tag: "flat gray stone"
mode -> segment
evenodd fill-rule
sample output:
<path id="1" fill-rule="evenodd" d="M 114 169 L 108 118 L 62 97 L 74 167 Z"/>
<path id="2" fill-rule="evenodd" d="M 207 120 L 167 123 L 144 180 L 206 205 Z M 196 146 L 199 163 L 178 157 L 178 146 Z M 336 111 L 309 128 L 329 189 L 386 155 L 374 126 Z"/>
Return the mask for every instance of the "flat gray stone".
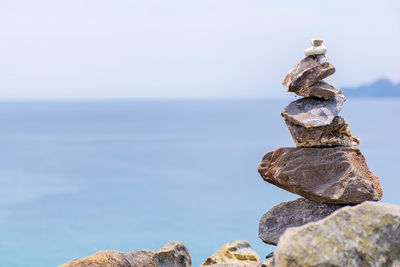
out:
<path id="1" fill-rule="evenodd" d="M 285 119 L 285 122 L 297 147 L 316 147 L 339 146 L 354 146 L 359 144 L 360 140 L 356 137 L 351 134 L 346 120 L 340 116 L 336 116 L 333 120 L 331 124 L 325 126 L 315 127 L 311 127 L 307 128 L 293 123 Z"/>
<path id="2" fill-rule="evenodd" d="M 312 97 L 308 97 L 304 98 L 291 102 L 288 106 L 284 108 L 281 114 L 284 118 L 297 125 L 300 125 L 306 127 L 318 127 L 327 125 L 331 124 L 335 116 L 337 116 L 340 111 L 342 106 L 346 99 L 343 94 L 337 94 L 329 100 L 325 100 Z"/>
<path id="3" fill-rule="evenodd" d="M 335 211 L 343 207 L 343 205 L 320 203 L 308 200 L 303 198 L 298 199 L 293 201 L 281 203 L 271 209 L 262 216 L 259 222 L 259 227 L 258 234 L 260 239 L 265 243 L 274 245 L 278 244 L 279 239 L 288 228 L 301 226 L 308 223 L 318 221 L 328 216 Z"/>
<path id="4" fill-rule="evenodd" d="M 288 229 L 281 238 L 277 247 L 274 253 L 275 267 L 296 267 L 304 266 L 315 267 L 320 266 L 324 267 L 343 266 L 368 266 L 379 267 L 381 266 L 396 267 L 400 266 L 400 206 L 391 204 L 381 203 L 377 203 L 368 201 L 353 207 L 345 207 L 335 212 L 323 220 L 295 228 Z"/>
<path id="5" fill-rule="evenodd" d="M 314 97 L 321 98 L 327 100 L 328 100 L 334 97 L 335 95 L 339 94 L 343 95 L 342 91 L 341 91 L 324 81 L 320 81 L 310 86 L 297 91 L 295 93 L 300 96 L 307 97 Z"/>

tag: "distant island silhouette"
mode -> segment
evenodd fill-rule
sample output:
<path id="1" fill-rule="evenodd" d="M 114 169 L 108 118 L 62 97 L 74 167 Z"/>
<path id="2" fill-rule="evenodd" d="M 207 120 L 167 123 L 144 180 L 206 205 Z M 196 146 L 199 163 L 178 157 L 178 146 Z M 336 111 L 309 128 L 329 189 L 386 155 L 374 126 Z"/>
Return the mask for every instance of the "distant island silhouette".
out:
<path id="1" fill-rule="evenodd" d="M 390 79 L 382 78 L 368 85 L 363 85 L 356 87 L 341 88 L 346 97 L 400 97 L 400 83 L 396 84 L 389 80 Z"/>

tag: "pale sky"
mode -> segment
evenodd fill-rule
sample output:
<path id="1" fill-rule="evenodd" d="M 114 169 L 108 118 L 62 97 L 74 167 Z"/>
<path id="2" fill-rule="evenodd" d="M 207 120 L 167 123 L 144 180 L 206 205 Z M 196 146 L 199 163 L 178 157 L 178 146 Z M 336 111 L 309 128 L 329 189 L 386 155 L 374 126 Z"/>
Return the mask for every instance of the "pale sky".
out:
<path id="1" fill-rule="evenodd" d="M 57 0 L 2 0 L 0 10 L 0 72 L 0 99 L 51 98 L 73 98 L 192 97 L 278 97 L 286 94 L 281 82 L 286 72 L 303 57 L 303 50 L 310 46 L 310 38 L 322 37 L 328 49 L 327 56 L 336 68 L 336 73 L 326 80 L 337 87 L 366 84 L 384 76 L 395 82 L 400 82 L 400 0 L 312 1 L 220 0 Z"/>

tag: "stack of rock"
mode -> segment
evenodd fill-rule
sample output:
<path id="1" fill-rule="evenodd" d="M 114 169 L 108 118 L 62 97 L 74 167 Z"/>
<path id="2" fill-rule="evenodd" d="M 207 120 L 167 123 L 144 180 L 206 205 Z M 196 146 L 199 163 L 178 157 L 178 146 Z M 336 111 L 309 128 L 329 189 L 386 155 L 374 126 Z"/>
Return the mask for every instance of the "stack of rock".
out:
<path id="1" fill-rule="evenodd" d="M 323 80 L 335 72 L 334 66 L 330 64 L 325 56 L 326 48 L 322 43 L 323 39 L 312 39 L 312 46 L 304 51 L 306 56 L 286 74 L 283 83 L 289 91 L 303 97 L 290 103 L 281 113 L 297 147 L 285 148 L 279 148 L 264 155 L 262 160 L 258 167 L 258 171 L 264 180 L 280 188 L 304 197 L 293 201 L 279 204 L 262 216 L 259 225 L 259 237 L 266 243 L 276 245 L 286 229 L 321 220 L 345 205 L 357 204 L 368 200 L 377 201 L 382 198 L 382 189 L 378 178 L 368 169 L 364 157 L 356 146 L 360 140 L 350 133 L 347 121 L 338 115 L 345 100 L 343 93 Z"/>

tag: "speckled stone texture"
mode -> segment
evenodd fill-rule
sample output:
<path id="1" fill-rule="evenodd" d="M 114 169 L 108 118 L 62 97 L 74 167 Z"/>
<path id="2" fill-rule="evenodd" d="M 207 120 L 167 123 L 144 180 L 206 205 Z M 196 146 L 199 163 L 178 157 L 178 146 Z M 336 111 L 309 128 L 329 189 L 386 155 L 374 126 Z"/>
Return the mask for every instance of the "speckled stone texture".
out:
<path id="1" fill-rule="evenodd" d="M 313 201 L 325 203 L 348 204 L 356 204 L 368 200 L 379 201 L 382 196 L 382 189 L 379 180 L 367 167 L 364 157 L 357 147 L 329 147 L 325 148 L 279 148 L 264 155 L 264 156 L 258 167 L 258 171 L 264 180 L 272 184 L 288 191 L 302 196 Z"/>
<path id="2" fill-rule="evenodd" d="M 343 205 L 320 203 L 308 200 L 303 198 L 298 199 L 293 201 L 281 203 L 271 209 L 262 216 L 259 222 L 259 238 L 266 243 L 274 245 L 278 244 L 279 239 L 288 228 L 301 226 L 308 223 L 318 221 L 328 216 L 335 211 L 343 207 Z"/>
<path id="3" fill-rule="evenodd" d="M 282 237 L 274 253 L 275 267 L 289 267 L 306 266 L 310 267 L 353 266 L 389 266 L 391 267 L 400 266 L 400 206 L 391 204 L 377 203 L 368 201 L 353 207 L 345 207 L 335 212 L 328 217 L 320 221 L 311 223 L 300 227 L 288 229 Z"/>
<path id="4" fill-rule="evenodd" d="M 316 127 L 325 126 L 331 124 L 333 120 L 339 113 L 343 104 L 346 100 L 343 94 L 336 94 L 333 98 L 329 100 L 325 100 L 311 97 L 306 98 L 302 98 L 292 102 L 287 106 L 283 110 L 281 114 L 285 119 L 293 123 L 307 128 L 312 127 Z"/>
<path id="5" fill-rule="evenodd" d="M 351 134 L 348 125 L 347 121 L 342 117 L 336 116 L 330 124 L 325 126 L 315 127 L 311 127 L 307 128 L 293 123 L 285 119 L 285 122 L 288 128 L 293 140 L 297 147 L 315 147 L 338 146 L 354 146 L 359 144 L 360 140 L 356 137 Z"/>

